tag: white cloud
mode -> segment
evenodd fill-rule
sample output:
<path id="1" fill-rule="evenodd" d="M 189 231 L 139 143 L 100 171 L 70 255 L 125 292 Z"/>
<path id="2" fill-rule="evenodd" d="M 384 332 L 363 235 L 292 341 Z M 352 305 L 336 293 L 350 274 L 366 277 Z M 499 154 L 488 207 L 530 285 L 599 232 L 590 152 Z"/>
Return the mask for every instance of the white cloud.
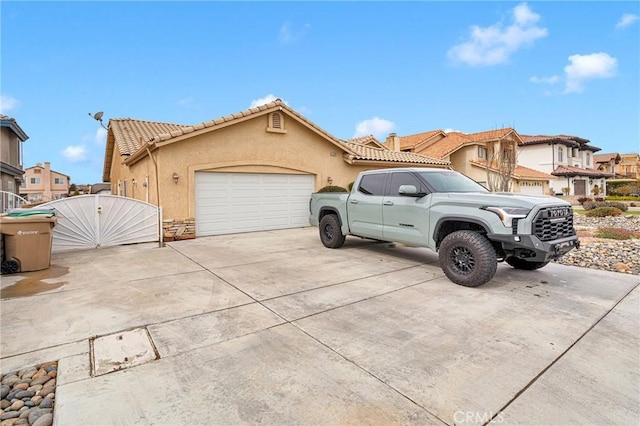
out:
<path id="1" fill-rule="evenodd" d="M 266 97 L 256 99 L 251 101 L 249 108 L 252 108 L 267 104 L 276 100 L 277 98 L 274 94 L 269 94 L 265 96 Z M 284 100 L 283 103 L 287 104 Z"/>
<path id="2" fill-rule="evenodd" d="M 14 109 L 19 105 L 19 101 L 16 99 L 8 95 L 2 94 L 0 96 L 0 113 L 5 114 Z"/>
<path id="3" fill-rule="evenodd" d="M 301 29 L 294 29 L 290 22 L 285 22 L 280 28 L 278 34 L 278 39 L 280 43 L 284 44 L 288 44 L 296 41 L 300 39 L 307 34 L 311 27 L 311 24 L 304 24 Z"/>
<path id="4" fill-rule="evenodd" d="M 530 45 L 536 40 L 548 36 L 548 30 L 537 25 L 540 15 L 533 12 L 526 3 L 521 3 L 512 10 L 513 22 L 506 27 L 500 22 L 484 28 L 476 25 L 471 27 L 470 39 L 449 49 L 448 56 L 453 62 L 461 62 L 473 66 L 488 66 L 507 62 L 510 55 L 523 47 Z"/>
<path id="5" fill-rule="evenodd" d="M 87 157 L 87 148 L 83 145 L 70 145 L 65 148 L 61 153 L 62 156 L 69 161 L 75 163 L 84 161 Z"/>
<path id="6" fill-rule="evenodd" d="M 565 93 L 577 93 L 584 91 L 584 84 L 589 80 L 595 79 L 610 78 L 615 76 L 617 72 L 617 59 L 605 53 L 601 52 L 584 55 L 577 54 L 569 56 L 570 65 L 565 66 L 566 84 Z"/>
<path id="7" fill-rule="evenodd" d="M 442 131 L 445 133 L 452 133 L 454 132 L 463 133 L 459 130 L 458 130 L 451 128 L 447 128 Z"/>
<path id="8" fill-rule="evenodd" d="M 373 117 L 373 118 L 366 120 L 360 122 L 356 124 L 356 131 L 353 137 L 358 137 L 370 135 L 374 135 L 378 139 L 386 138 L 389 132 L 391 132 L 395 127 L 395 123 L 378 117 Z"/>
<path id="9" fill-rule="evenodd" d="M 560 77 L 556 75 L 549 77 L 542 77 L 532 76 L 530 79 L 531 82 L 539 84 L 555 84 L 561 81 Z"/>
<path id="10" fill-rule="evenodd" d="M 623 14 L 621 18 L 619 20 L 616 25 L 616 28 L 623 28 L 631 25 L 640 20 L 640 16 L 639 16 L 635 14 L 630 14 L 626 13 L 628 14 Z"/>
<path id="11" fill-rule="evenodd" d="M 103 128 L 102 127 L 97 129 L 94 138 L 95 143 L 99 145 L 104 145 L 106 141 L 107 132 L 108 131 Z"/>

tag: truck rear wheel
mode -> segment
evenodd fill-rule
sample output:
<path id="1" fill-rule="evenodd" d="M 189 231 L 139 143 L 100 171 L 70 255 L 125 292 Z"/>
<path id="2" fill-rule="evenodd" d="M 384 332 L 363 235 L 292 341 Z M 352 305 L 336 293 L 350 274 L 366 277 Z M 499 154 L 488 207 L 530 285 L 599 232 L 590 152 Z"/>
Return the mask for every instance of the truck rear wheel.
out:
<path id="1" fill-rule="evenodd" d="M 444 238 L 439 249 L 439 258 L 443 272 L 453 283 L 469 287 L 477 287 L 491 280 L 497 271 L 497 259 L 495 250 L 488 239 L 477 232 L 465 230 L 450 233 Z"/>
<path id="2" fill-rule="evenodd" d="M 322 217 L 319 226 L 320 239 L 324 246 L 328 248 L 339 248 L 345 243 L 345 237 L 342 233 L 339 221 L 335 214 L 329 214 Z"/>
<path id="3" fill-rule="evenodd" d="M 514 257 L 510 257 L 505 260 L 509 265 L 516 269 L 527 270 L 534 270 L 539 269 L 547 265 L 550 261 L 538 262 L 530 262 L 520 258 Z"/>

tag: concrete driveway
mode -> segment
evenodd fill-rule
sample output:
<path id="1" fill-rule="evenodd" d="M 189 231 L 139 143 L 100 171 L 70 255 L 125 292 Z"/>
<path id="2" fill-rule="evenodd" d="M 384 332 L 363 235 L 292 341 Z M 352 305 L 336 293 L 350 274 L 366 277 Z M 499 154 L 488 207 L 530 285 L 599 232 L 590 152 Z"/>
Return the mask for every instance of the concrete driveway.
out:
<path id="1" fill-rule="evenodd" d="M 296 424 L 555 424 L 609 424 L 636 423 L 640 417 L 640 277 L 552 264 L 541 270 L 527 272 L 500 265 L 493 281 L 475 290 L 448 282 L 438 266 L 437 255 L 426 250 L 350 238 L 342 249 L 332 250 L 322 247 L 314 227 L 289 230 L 221 236 L 169 243 L 163 248 L 147 244 L 54 255 L 50 270 L 2 277 L 1 372 L 59 359 L 54 422 L 59 425 Z M 118 360 L 117 343 L 119 338 L 128 360 Z M 114 365 L 122 370 L 107 373 Z"/>

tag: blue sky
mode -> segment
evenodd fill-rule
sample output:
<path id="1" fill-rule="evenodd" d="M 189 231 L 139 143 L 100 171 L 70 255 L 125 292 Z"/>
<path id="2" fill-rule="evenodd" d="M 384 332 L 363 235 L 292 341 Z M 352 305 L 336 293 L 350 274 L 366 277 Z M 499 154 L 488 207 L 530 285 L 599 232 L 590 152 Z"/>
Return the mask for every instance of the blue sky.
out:
<path id="1" fill-rule="evenodd" d="M 101 182 L 106 132 L 88 114 L 104 110 L 105 125 L 109 118 L 129 118 L 193 125 L 278 98 L 338 138 L 372 134 L 383 141 L 389 132 L 406 135 L 437 129 L 470 133 L 512 126 L 521 134 L 568 134 L 587 138 L 604 152 L 639 152 L 640 148 L 640 2 L 89 2 L 0 2 L 1 23 L 1 113 L 14 117 L 30 138 L 24 145 L 25 168 L 49 160 L 54 170 L 69 175 L 75 184 Z"/>

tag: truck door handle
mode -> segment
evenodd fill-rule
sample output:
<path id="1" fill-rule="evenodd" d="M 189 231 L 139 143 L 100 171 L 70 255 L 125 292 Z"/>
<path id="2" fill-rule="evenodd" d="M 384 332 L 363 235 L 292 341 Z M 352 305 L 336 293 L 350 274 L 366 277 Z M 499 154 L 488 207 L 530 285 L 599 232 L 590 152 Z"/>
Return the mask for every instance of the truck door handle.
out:
<path id="1" fill-rule="evenodd" d="M 358 201 L 356 200 L 350 200 L 350 203 L 354 204 L 358 204 Z"/>
<path id="2" fill-rule="evenodd" d="M 383 204 L 387 206 L 391 206 L 395 204 L 391 201 L 385 201 Z"/>

